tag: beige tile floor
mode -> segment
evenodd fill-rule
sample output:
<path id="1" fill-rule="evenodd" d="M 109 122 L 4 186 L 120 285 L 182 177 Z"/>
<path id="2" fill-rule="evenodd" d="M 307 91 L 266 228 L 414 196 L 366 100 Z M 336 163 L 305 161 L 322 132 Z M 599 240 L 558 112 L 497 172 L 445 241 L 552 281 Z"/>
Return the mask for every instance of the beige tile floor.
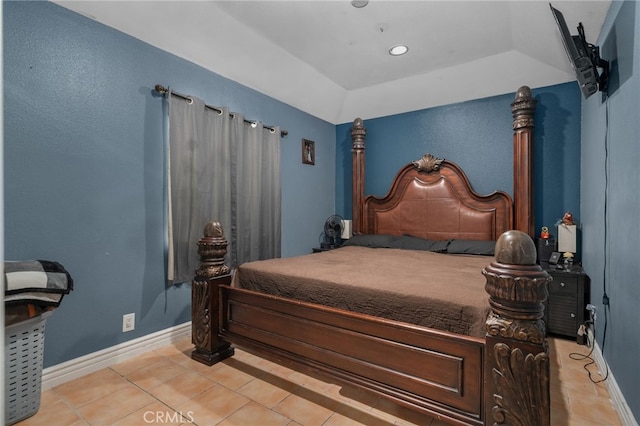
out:
<path id="1" fill-rule="evenodd" d="M 445 424 L 354 389 L 339 386 L 270 362 L 237 348 L 235 357 L 210 367 L 205 366 L 190 359 L 191 343 L 186 339 L 42 392 L 41 408 L 35 415 L 21 422 L 18 426 L 37 425 L 143 425 L 152 424 L 214 426 L 321 425 L 326 426 L 349 425 L 407 425 L 440 426 Z M 587 354 L 588 349 L 571 341 L 552 338 L 550 342 L 551 370 L 552 425 L 603 425 L 612 426 L 621 424 L 611 404 L 605 383 L 593 384 L 583 366 L 587 362 L 570 359 L 569 353 Z M 595 380 L 600 377 L 592 364 Z"/>

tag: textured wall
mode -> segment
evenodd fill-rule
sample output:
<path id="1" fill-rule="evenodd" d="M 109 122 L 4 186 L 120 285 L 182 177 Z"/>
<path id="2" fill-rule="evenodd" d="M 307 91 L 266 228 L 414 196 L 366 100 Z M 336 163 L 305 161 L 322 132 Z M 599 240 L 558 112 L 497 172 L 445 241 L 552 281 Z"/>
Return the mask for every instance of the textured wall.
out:
<path id="1" fill-rule="evenodd" d="M 640 70 L 640 6 L 634 1 L 612 3 L 597 44 L 601 46 L 601 56 L 610 62 L 612 74 L 608 100 L 597 94 L 583 102 L 582 133 L 583 137 L 581 186 L 582 190 L 581 206 L 584 259 L 584 266 L 591 279 L 592 302 L 597 308 L 596 334 L 598 343 L 615 379 L 636 419 L 640 419 L 640 373 L 636 362 L 640 355 L 640 341 L 636 325 L 640 323 L 640 300 L 638 243 L 640 239 L 640 122 L 640 80 L 637 75 Z M 605 310 L 602 300 L 605 290 L 610 300 L 609 309 Z"/>
<path id="2" fill-rule="evenodd" d="M 306 253 L 316 246 L 325 218 L 334 212 L 335 126 L 72 12 L 48 2 L 5 2 L 3 17 L 4 56 L 5 254 L 8 260 L 38 259 L 55 260 L 66 266 L 75 280 L 76 288 L 49 320 L 45 342 L 45 367 L 185 322 L 190 319 L 190 285 L 165 288 L 165 223 L 163 127 L 163 100 L 151 91 L 156 83 L 172 86 L 176 91 L 200 97 L 212 105 L 226 105 L 250 118 L 277 125 L 290 132 L 282 141 L 283 256 Z M 301 164 L 301 138 L 316 141 L 316 166 Z M 136 313 L 136 331 L 121 333 L 122 314 Z"/>

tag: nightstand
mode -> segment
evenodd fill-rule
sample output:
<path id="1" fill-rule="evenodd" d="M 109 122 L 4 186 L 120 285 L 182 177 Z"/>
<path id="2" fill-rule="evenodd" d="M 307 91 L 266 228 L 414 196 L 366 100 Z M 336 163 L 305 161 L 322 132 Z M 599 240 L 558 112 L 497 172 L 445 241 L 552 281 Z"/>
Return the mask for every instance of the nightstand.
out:
<path id="1" fill-rule="evenodd" d="M 580 344 L 585 344 L 585 336 L 578 336 L 578 330 L 588 316 L 585 307 L 589 303 L 590 293 L 590 279 L 584 272 L 581 266 L 574 266 L 569 270 L 551 265 L 544 267 L 553 279 L 548 285 L 549 295 L 545 305 L 544 319 L 548 333 L 573 338 Z"/>

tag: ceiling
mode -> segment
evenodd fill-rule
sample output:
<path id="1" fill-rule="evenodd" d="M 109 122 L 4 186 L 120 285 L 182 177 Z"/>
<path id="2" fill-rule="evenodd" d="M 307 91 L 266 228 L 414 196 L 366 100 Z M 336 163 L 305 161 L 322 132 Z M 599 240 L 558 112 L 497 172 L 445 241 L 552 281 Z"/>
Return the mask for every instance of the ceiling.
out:
<path id="1" fill-rule="evenodd" d="M 371 0 L 365 8 L 354 8 L 349 0 L 249 1 L 73 1 L 54 2 L 329 122 L 338 124 L 352 121 L 355 117 L 372 118 L 513 92 L 520 86 L 540 87 L 575 80 L 547 1 L 427 1 Z M 595 43 L 611 1 L 555 0 L 552 5 L 562 11 L 573 36 L 580 21 L 584 24 L 587 42 Z M 409 53 L 394 58 L 388 54 L 389 47 L 400 43 L 408 45 Z"/>

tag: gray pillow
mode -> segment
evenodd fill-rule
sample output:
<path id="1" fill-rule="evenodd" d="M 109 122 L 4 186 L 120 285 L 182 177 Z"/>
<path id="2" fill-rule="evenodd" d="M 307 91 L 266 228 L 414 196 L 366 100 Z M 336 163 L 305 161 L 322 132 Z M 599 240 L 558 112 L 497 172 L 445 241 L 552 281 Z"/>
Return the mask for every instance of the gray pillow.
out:
<path id="1" fill-rule="evenodd" d="M 495 255 L 495 241 L 483 240 L 466 240 L 452 239 L 448 244 L 446 252 L 450 254 L 463 254 L 484 255 L 491 256 Z"/>
<path id="2" fill-rule="evenodd" d="M 416 237 L 408 235 L 404 235 L 392 243 L 392 248 L 429 251 L 438 252 L 446 252 L 448 240 L 433 240 Z"/>
<path id="3" fill-rule="evenodd" d="M 342 247 L 347 246 L 358 246 L 374 248 L 390 248 L 392 243 L 400 237 L 398 236 L 382 234 L 359 234 L 353 236 L 345 241 L 342 245 Z"/>

